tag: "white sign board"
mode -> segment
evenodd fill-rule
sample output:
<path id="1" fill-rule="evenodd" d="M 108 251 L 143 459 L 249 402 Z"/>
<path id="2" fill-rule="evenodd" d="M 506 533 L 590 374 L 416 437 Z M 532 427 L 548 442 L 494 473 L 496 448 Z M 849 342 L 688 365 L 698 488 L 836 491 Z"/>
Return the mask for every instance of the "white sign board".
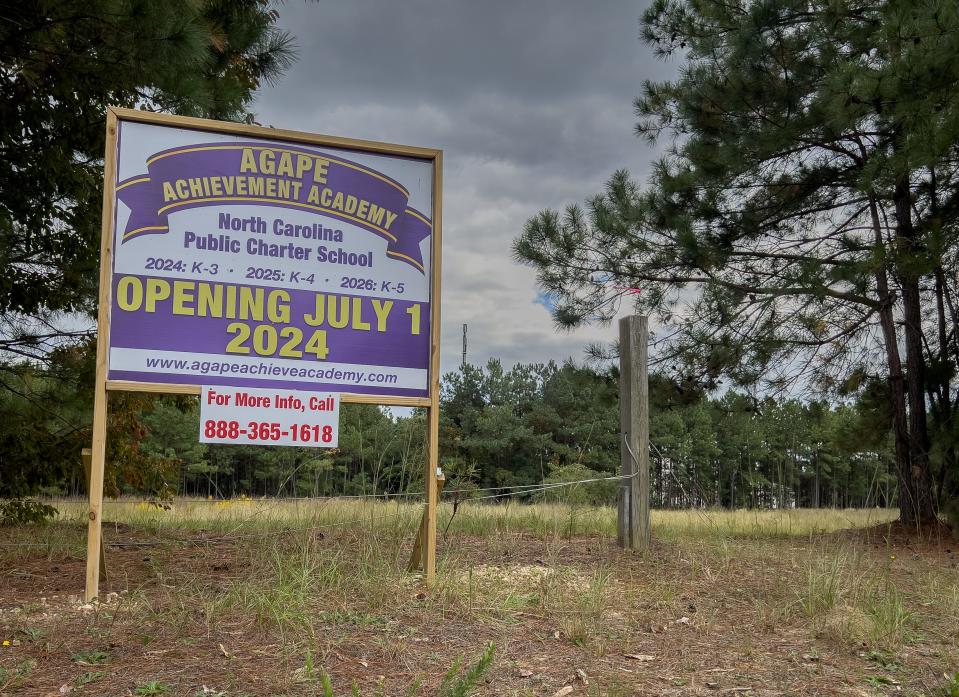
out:
<path id="1" fill-rule="evenodd" d="M 244 387 L 225 387 L 217 385 L 202 387 L 200 418 L 200 442 L 213 443 L 315 447 L 337 447 L 340 399 L 338 393 L 297 391 Z"/>

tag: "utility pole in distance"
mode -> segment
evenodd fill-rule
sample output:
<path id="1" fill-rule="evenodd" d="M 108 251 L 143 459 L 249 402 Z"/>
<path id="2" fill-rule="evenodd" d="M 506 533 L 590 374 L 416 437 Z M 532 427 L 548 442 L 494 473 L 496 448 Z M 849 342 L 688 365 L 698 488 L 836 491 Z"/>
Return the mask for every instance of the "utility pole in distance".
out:
<path id="1" fill-rule="evenodd" d="M 645 551 L 650 547 L 650 533 L 649 448 L 647 349 L 648 319 L 643 316 L 633 315 L 621 319 L 619 323 L 620 391 L 620 411 L 621 481 L 618 502 L 618 543 L 622 548 Z"/>
<path id="2" fill-rule="evenodd" d="M 465 322 L 463 325 L 462 358 L 461 367 L 466 367 L 467 345 L 467 326 L 468 326 Z"/>

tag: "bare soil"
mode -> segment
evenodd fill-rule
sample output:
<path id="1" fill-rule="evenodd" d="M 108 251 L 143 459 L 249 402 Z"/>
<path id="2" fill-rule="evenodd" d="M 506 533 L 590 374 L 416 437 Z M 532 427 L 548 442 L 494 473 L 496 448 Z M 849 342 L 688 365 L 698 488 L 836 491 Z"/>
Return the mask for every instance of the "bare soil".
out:
<path id="1" fill-rule="evenodd" d="M 496 644 L 495 660 L 476 695 L 947 695 L 945 675 L 959 670 L 959 595 L 959 551 L 950 537 L 915 538 L 876 530 L 806 539 L 657 542 L 647 555 L 620 552 L 609 540 L 592 537 L 546 540 L 523 534 L 485 538 L 461 536 L 442 545 L 446 582 L 427 590 L 417 578 L 397 573 L 379 601 L 359 591 L 290 598 L 290 607 L 308 608 L 304 617 L 289 619 L 226 611 L 210 600 L 262 579 L 265 569 L 247 553 L 248 539 L 205 542 L 202 535 L 182 535 L 186 542 L 129 527 L 109 534 L 109 579 L 99 605 L 80 601 L 86 568 L 81 553 L 23 553 L 0 569 L 0 641 L 0 695 L 322 695 L 316 675 L 321 666 L 329 672 L 337 694 L 349 694 L 353 680 L 365 696 L 381 685 L 385 695 L 400 695 L 420 679 L 422 695 L 433 695 L 444 674 L 459 655 L 472 663 L 489 641 Z M 835 611 L 810 618 L 799 602 L 820 559 L 857 559 L 858 582 L 894 589 L 904 600 L 905 626 L 901 635 L 857 640 L 855 616 Z M 347 555 L 357 536 L 341 531 L 314 540 L 316 555 Z M 285 542 L 281 535 L 273 543 L 282 552 Z M 5 536 L 12 544 L 28 535 Z M 87 660 L 99 650 L 102 662 Z"/>

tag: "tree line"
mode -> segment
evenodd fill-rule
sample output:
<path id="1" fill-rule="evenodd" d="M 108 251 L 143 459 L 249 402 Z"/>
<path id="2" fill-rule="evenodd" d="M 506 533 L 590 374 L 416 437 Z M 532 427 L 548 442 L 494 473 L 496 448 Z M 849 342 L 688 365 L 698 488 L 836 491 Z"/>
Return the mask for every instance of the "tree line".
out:
<path id="1" fill-rule="evenodd" d="M 903 523 L 928 523 L 959 494 L 959 66 L 959 7 L 955 3 L 881 0 L 653 0 L 642 17 L 642 40 L 679 67 L 676 80 L 645 83 L 636 104 L 638 135 L 661 146 L 663 154 L 644 183 L 620 171 L 585 205 L 545 211 L 531 219 L 513 246 L 517 259 L 531 267 L 559 326 L 608 320 L 629 304 L 660 328 L 651 349 L 665 372 L 654 380 L 653 399 L 673 395 L 652 413 L 656 496 L 660 505 L 868 505 L 898 502 Z M 277 29 L 277 4 L 266 0 L 116 4 L 107 0 L 12 5 L 0 26 L 0 262 L 0 496 L 26 495 L 46 487 L 79 490 L 79 449 L 88 442 L 105 106 L 113 105 L 252 122 L 248 108 L 260 83 L 278 79 L 294 59 L 292 38 Z M 338 454 L 201 451 L 159 442 L 179 419 L 193 418 L 188 400 L 111 394 L 109 454 L 113 490 L 254 494 L 408 488 L 418 475 L 420 414 L 391 420 L 375 408 L 344 411 L 344 448 Z M 492 364 L 451 375 L 444 388 L 444 466 L 478 486 L 540 481 L 578 471 L 613 473 L 618 447 L 601 396 L 614 382 L 608 372 L 575 366 L 520 366 L 507 370 Z M 756 394 L 788 394 L 809 389 L 828 402 L 759 399 Z M 584 394 L 564 393 L 566 379 Z"/>
<path id="2" fill-rule="evenodd" d="M 650 379 L 650 459 L 653 506 L 755 508 L 895 506 L 898 494 L 892 436 L 874 402 L 864 399 L 842 404 L 756 396 L 734 391 L 712 396 L 653 373 Z M 214 498 L 404 494 L 421 492 L 425 453 L 425 416 L 419 411 L 398 415 L 371 405 L 342 405 L 338 448 L 324 449 L 200 444 L 197 399 L 112 394 L 107 493 Z M 442 380 L 440 462 L 453 490 L 486 489 L 599 479 L 606 481 L 554 490 L 551 497 L 610 504 L 615 501 L 620 458 L 617 368 L 572 363 L 521 364 L 508 368 L 493 359 L 484 366 L 465 365 Z M 25 376 L 19 389 L 0 392 L 0 436 L 6 444 L 0 495 L 81 495 L 85 492 L 79 453 L 89 435 L 89 398 L 73 393 L 52 375 Z"/>
<path id="3" fill-rule="evenodd" d="M 845 404 L 756 397 L 735 390 L 716 397 L 678 384 L 661 374 L 650 374 L 650 460 L 653 507 L 849 507 L 897 505 L 897 491 L 891 435 L 868 400 Z M 507 369 L 494 359 L 484 367 L 466 366 L 443 379 L 441 458 L 447 468 L 483 488 L 613 477 L 620 473 L 618 369 L 576 365 L 572 362 L 522 365 Z M 617 481 L 582 487 L 576 495 L 595 502 L 613 502 Z"/>

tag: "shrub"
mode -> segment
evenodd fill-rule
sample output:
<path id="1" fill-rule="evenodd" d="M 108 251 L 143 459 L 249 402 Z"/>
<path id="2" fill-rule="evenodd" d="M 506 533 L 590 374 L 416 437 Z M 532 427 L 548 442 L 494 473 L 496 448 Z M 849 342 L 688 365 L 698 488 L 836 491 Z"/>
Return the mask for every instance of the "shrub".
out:
<path id="1" fill-rule="evenodd" d="M 14 499 L 6 501 L 0 501 L 0 526 L 8 525 L 43 524 L 56 516 L 58 512 L 56 508 L 50 505 L 37 501 L 25 499 Z"/>

